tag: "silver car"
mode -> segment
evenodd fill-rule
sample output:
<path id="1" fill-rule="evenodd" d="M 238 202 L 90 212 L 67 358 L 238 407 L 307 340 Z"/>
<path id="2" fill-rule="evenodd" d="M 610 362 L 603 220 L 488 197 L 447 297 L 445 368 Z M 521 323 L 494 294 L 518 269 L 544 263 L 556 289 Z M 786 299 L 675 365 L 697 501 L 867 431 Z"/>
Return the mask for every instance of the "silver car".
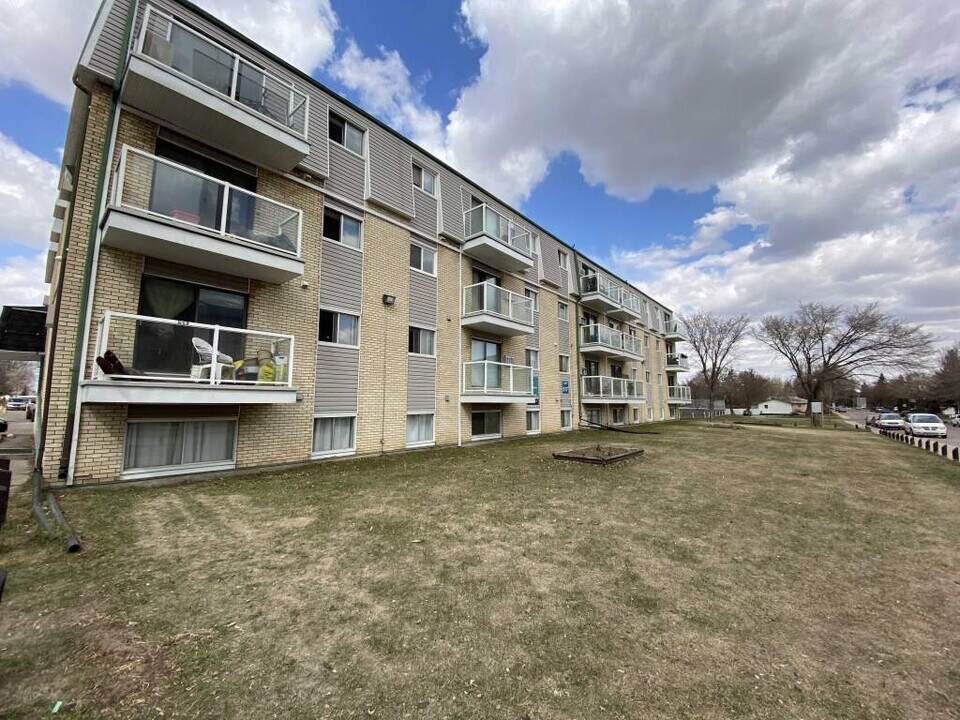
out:
<path id="1" fill-rule="evenodd" d="M 903 420 L 899 414 L 895 413 L 882 413 L 876 422 L 875 426 L 881 429 L 892 430 L 902 430 L 904 425 Z"/>
<path id="2" fill-rule="evenodd" d="M 908 435 L 947 438 L 947 428 L 940 418 L 933 414 L 915 413 L 907 415 L 903 425 L 904 430 Z"/>

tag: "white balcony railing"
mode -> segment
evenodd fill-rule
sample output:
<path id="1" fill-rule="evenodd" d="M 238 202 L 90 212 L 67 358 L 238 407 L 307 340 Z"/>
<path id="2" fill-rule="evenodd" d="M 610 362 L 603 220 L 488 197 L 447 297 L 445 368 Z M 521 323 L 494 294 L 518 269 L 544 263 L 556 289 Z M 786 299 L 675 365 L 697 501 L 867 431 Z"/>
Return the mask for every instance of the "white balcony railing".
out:
<path id="1" fill-rule="evenodd" d="M 465 211 L 464 216 L 464 226 L 465 238 L 469 239 L 482 234 L 489 236 L 510 247 L 527 257 L 531 257 L 532 251 L 531 238 L 530 233 L 517 225 L 488 205 L 482 204 Z"/>
<path id="2" fill-rule="evenodd" d="M 302 229 L 302 214 L 301 210 L 232 185 L 189 168 L 125 145 L 122 152 L 115 183 L 114 202 L 117 206 L 130 208 L 209 230 L 294 256 L 299 258 Z"/>
<path id="3" fill-rule="evenodd" d="M 642 383 L 637 381 L 624 378 L 618 378 L 607 376 L 585 376 L 582 380 L 582 394 L 585 399 L 606 399 L 631 401 L 642 400 L 644 396 Z"/>
<path id="4" fill-rule="evenodd" d="M 256 113 L 305 137 L 309 111 L 309 100 L 306 94 L 297 90 L 292 83 L 279 78 L 152 6 L 147 6 L 141 31 L 137 39 L 136 52 L 238 103 Z"/>
<path id="5" fill-rule="evenodd" d="M 463 394 L 514 395 L 533 395 L 533 381 L 534 369 L 528 366 L 523 366 L 490 361 L 474 361 L 464 363 L 463 370 Z"/>
<path id="6" fill-rule="evenodd" d="M 597 274 L 590 274 L 581 276 L 580 281 L 580 286 L 581 294 L 598 293 L 606 298 L 614 304 L 619 305 L 621 301 L 621 289 L 605 277 Z"/>
<path id="7" fill-rule="evenodd" d="M 604 348 L 636 356 L 643 358 L 642 347 L 638 338 L 599 324 L 581 325 L 581 345 L 599 345 Z"/>
<path id="8" fill-rule="evenodd" d="M 681 323 L 676 320 L 669 320 L 664 323 L 664 330 L 665 334 L 670 335 L 684 336 L 684 329 Z"/>
<path id="9" fill-rule="evenodd" d="M 260 386 L 289 387 L 293 384 L 294 336 L 215 325 L 174 320 L 118 312 L 106 311 L 98 324 L 96 344 L 97 361 L 92 370 L 92 380 L 147 381 L 226 386 Z"/>
<path id="10" fill-rule="evenodd" d="M 678 368 L 684 370 L 689 370 L 690 366 L 689 358 L 686 354 L 678 353 L 668 353 L 666 356 L 666 363 L 668 368 Z"/>
<path id="11" fill-rule="evenodd" d="M 464 287 L 464 315 L 470 315 L 480 313 L 487 313 L 524 324 L 533 325 L 533 311 L 531 299 L 490 283 L 483 282 Z"/>
<path id="12" fill-rule="evenodd" d="M 689 386 L 668 386 L 668 400 L 672 401 L 691 402 L 691 391 Z"/>
<path id="13" fill-rule="evenodd" d="M 621 290 L 620 304 L 626 310 L 637 316 L 641 316 L 642 312 L 642 301 L 638 296 L 625 290 Z"/>

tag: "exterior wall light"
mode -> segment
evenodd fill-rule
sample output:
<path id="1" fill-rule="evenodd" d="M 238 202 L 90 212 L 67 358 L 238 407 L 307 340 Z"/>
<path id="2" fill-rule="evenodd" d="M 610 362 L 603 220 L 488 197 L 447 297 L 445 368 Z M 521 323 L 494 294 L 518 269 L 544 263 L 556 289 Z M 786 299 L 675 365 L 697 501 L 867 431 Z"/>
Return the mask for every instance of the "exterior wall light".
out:
<path id="1" fill-rule="evenodd" d="M 383 294 L 382 301 L 385 306 L 393 306 L 396 301 L 396 296 L 389 294 Z"/>

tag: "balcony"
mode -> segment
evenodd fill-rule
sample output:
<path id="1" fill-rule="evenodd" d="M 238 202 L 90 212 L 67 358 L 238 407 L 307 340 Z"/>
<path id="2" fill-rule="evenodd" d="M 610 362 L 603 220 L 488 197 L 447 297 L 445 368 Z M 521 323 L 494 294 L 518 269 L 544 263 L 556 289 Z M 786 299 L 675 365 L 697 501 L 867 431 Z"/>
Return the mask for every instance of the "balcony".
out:
<path id="1" fill-rule="evenodd" d="M 667 353 L 666 358 L 666 371 L 689 371 L 690 367 L 689 357 L 685 354 L 673 353 Z"/>
<path id="2" fill-rule="evenodd" d="M 687 337 L 685 336 L 682 324 L 675 320 L 669 320 L 664 325 L 665 339 L 669 341 L 686 341 Z"/>
<path id="3" fill-rule="evenodd" d="M 588 274 L 580 277 L 581 304 L 598 311 L 609 314 L 613 310 L 620 308 L 621 289 L 605 277 L 595 274 Z"/>
<path id="4" fill-rule="evenodd" d="M 585 404 L 613 404 L 636 403 L 644 400 L 643 386 L 641 382 L 628 379 L 605 376 L 584 376 L 582 380 L 581 401 Z"/>
<path id="5" fill-rule="evenodd" d="M 602 325 L 592 324 L 580 327 L 580 351 L 585 354 L 597 355 L 638 361 L 642 360 L 642 349 L 637 338 Z"/>
<path id="6" fill-rule="evenodd" d="M 534 369 L 530 367 L 490 361 L 474 361 L 463 364 L 463 388 L 460 402 L 473 404 L 482 403 L 529 403 L 535 400 L 533 377 Z"/>
<path id="7" fill-rule="evenodd" d="M 463 252 L 491 267 L 510 272 L 516 272 L 533 268 L 532 245 L 530 233 L 510 221 L 490 206 L 482 204 L 464 212 L 464 239 Z"/>
<path id="8" fill-rule="evenodd" d="M 103 223 L 103 241 L 105 245 L 178 263 L 280 284 L 303 274 L 304 263 L 300 256 L 302 212 L 298 209 L 234 186 L 186 167 L 129 147 L 124 147 L 114 182 L 114 196 Z"/>
<path id="9" fill-rule="evenodd" d="M 129 60 L 121 89 L 121 101 L 254 163 L 285 171 L 293 170 L 309 153 L 307 138 L 309 102 L 307 95 L 297 90 L 292 83 L 277 77 L 152 6 L 147 6 L 139 35 Z"/>
<path id="10" fill-rule="evenodd" d="M 688 404 L 692 403 L 691 396 L 690 386 L 668 386 L 668 404 Z"/>
<path id="11" fill-rule="evenodd" d="M 93 364 L 90 378 L 81 383 L 81 402 L 119 404 L 223 405 L 228 404 L 283 404 L 296 402 L 298 391 L 292 384 L 294 352 L 294 337 L 286 335 L 107 311 L 98 324 L 94 356 L 108 361 Z"/>
<path id="12" fill-rule="evenodd" d="M 640 321 L 643 316 L 643 308 L 641 299 L 637 295 L 622 289 L 620 295 L 620 305 L 606 312 L 612 318 L 622 321 L 636 322 Z"/>
<path id="13" fill-rule="evenodd" d="M 483 282 L 464 287 L 462 326 L 501 336 L 513 336 L 530 334 L 534 331 L 532 301 L 528 298 L 490 283 Z"/>

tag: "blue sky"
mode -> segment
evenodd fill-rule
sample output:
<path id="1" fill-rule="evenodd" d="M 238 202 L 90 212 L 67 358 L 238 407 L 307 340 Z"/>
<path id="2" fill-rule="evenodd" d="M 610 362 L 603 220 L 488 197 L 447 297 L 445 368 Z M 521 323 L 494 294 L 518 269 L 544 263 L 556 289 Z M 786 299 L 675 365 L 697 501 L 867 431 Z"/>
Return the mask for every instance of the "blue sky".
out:
<path id="1" fill-rule="evenodd" d="M 788 312 L 804 299 L 846 304 L 879 302 L 884 309 L 926 326 L 944 344 L 960 340 L 960 305 L 940 288 L 960 286 L 960 42 L 960 7 L 900 0 L 844 7 L 791 0 L 775 4 L 734 2 L 579 0 L 410 0 L 404 3 L 336 0 L 197 0 L 203 7 L 387 122 L 550 230 L 677 310 L 709 309 L 722 313 Z M 72 87 L 69 81 L 98 0 L 0 0 L 0 302 L 37 302 L 43 294 L 42 262 Z M 744 363 L 771 368 L 772 360 L 756 346 L 745 351 Z"/>

